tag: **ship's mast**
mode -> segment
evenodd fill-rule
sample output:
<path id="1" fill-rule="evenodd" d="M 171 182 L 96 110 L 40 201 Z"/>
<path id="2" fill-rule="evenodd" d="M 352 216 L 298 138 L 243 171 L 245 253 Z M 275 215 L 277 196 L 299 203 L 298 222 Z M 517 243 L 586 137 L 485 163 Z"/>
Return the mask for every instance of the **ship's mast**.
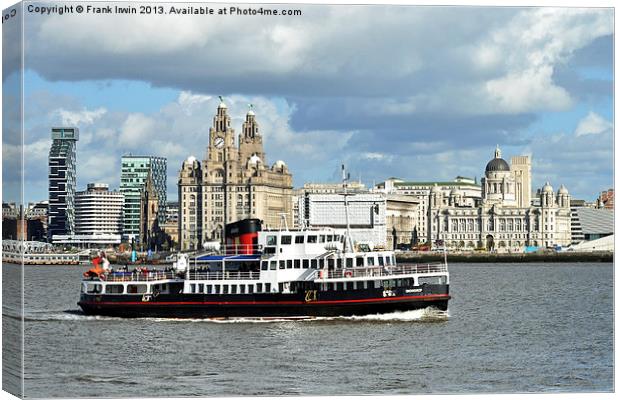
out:
<path id="1" fill-rule="evenodd" d="M 348 209 L 348 202 L 347 197 L 348 195 L 347 190 L 349 175 L 345 170 L 344 164 L 342 164 L 342 172 L 344 203 L 345 208 L 346 228 L 346 236 L 347 238 L 344 244 L 344 251 L 346 254 L 347 248 L 347 241 L 349 246 L 350 251 L 353 251 L 353 247 L 351 235 L 350 230 L 349 216 Z"/>

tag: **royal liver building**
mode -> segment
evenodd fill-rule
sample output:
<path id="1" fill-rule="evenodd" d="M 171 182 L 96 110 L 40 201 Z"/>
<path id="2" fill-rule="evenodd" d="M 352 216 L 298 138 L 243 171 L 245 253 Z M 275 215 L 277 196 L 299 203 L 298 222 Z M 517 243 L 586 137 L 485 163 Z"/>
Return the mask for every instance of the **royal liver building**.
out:
<path id="1" fill-rule="evenodd" d="M 434 244 L 444 242 L 448 248 L 470 249 L 483 247 L 489 250 L 521 252 L 525 246 L 550 247 L 558 245 L 565 246 L 571 244 L 570 227 L 570 196 L 563 184 L 555 194 L 552 187 L 548 182 L 537 193 L 538 199 L 531 200 L 530 162 L 527 156 L 513 157 L 512 168 L 502 157 L 498 147 L 493 158 L 485 167 L 485 177 L 481 179 L 482 198 L 474 205 L 465 201 L 463 194 L 454 188 L 447 196 L 438 186 L 434 186 L 430 192 L 428 215 L 428 236 Z"/>
<path id="2" fill-rule="evenodd" d="M 263 220 L 263 228 L 279 228 L 283 216 L 292 224 L 292 177 L 284 161 L 276 161 L 270 168 L 267 163 L 262 140 L 255 114 L 250 108 L 248 112 L 236 145 L 234 129 L 230 127 L 231 119 L 227 112 L 227 107 L 222 101 L 218 107 L 210 132 L 206 157 L 201 164 L 193 155 L 183 162 L 178 181 L 179 199 L 179 241 L 182 250 L 200 248 L 205 241 L 222 241 L 225 224 L 248 218 L 257 218 Z"/>

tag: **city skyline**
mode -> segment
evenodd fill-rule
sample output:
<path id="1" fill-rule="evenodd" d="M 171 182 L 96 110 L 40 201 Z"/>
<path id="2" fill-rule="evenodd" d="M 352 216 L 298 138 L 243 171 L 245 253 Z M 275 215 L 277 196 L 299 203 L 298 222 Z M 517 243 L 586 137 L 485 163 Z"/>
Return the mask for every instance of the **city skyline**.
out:
<path id="1" fill-rule="evenodd" d="M 211 27 L 200 25 L 201 18 L 183 16 L 164 26 L 144 20 L 140 39 L 126 39 L 135 27 L 121 16 L 26 16 L 27 47 L 24 95 L 25 106 L 26 202 L 45 199 L 50 126 L 77 126 L 82 137 L 77 145 L 77 187 L 80 191 L 89 182 L 107 182 L 112 189 L 120 186 L 120 157 L 126 153 L 157 155 L 168 159 L 168 198 L 176 200 L 178 171 L 189 154 L 204 159 L 212 116 L 222 94 L 231 110 L 232 126 L 238 135 L 248 104 L 252 104 L 264 136 L 269 162 L 284 159 L 293 174 L 295 188 L 307 182 L 338 182 L 340 165 L 345 162 L 353 177 L 371 186 L 393 176 L 408 180 L 450 180 L 459 175 L 480 178 L 497 144 L 505 156 L 532 155 L 532 189 L 540 188 L 547 181 L 565 185 L 574 197 L 590 201 L 613 184 L 613 74 L 612 69 L 613 9 L 374 6 L 355 7 L 291 5 L 302 10 L 304 15 L 277 20 L 269 29 L 259 30 L 264 21 L 244 18 L 213 19 Z M 75 23 L 89 43 L 58 28 L 58 24 Z M 15 157 L 10 138 L 4 138 L 4 157 Z M 60 54 L 75 61 L 70 64 L 49 62 Z M 5 199 L 9 201 L 16 187 L 5 181 Z M 17 78 L 9 66 L 3 77 L 6 83 Z"/>

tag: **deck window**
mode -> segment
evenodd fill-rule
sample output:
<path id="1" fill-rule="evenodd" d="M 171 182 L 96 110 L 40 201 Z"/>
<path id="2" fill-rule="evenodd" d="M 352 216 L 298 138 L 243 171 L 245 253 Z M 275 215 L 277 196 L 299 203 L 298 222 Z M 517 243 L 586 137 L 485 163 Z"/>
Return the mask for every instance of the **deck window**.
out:
<path id="1" fill-rule="evenodd" d="M 389 256 L 385 256 L 385 262 L 387 266 L 388 264 L 388 266 L 392 264 L 391 262 L 391 258 Z"/>
<path id="2" fill-rule="evenodd" d="M 239 293 L 241 294 L 245 294 L 245 285 L 239 285 Z"/>
<path id="3" fill-rule="evenodd" d="M 266 239 L 266 245 L 269 246 L 273 246 L 277 245 L 277 236 L 273 235 L 268 235 Z"/>
<path id="4" fill-rule="evenodd" d="M 206 285 L 206 293 L 208 294 L 212 294 L 212 285 Z"/>
<path id="5" fill-rule="evenodd" d="M 289 235 L 285 235 L 281 236 L 281 244 L 284 245 L 290 245 L 291 243 L 291 236 Z"/>
<path id="6" fill-rule="evenodd" d="M 368 257 L 367 260 L 367 265 L 369 266 L 373 266 L 375 265 L 374 261 L 374 257 Z"/>
<path id="7" fill-rule="evenodd" d="M 272 261 L 270 261 L 270 268 L 268 269 L 272 270 L 276 270 L 276 261 L 274 260 Z"/>
<path id="8" fill-rule="evenodd" d="M 353 266 L 353 258 L 347 258 L 346 261 L 346 268 L 352 268 Z"/>
<path id="9" fill-rule="evenodd" d="M 317 243 L 317 236 L 315 235 L 309 235 L 307 241 L 307 243 Z"/>
<path id="10" fill-rule="evenodd" d="M 303 269 L 308 269 L 309 267 L 309 260 L 307 259 L 305 259 L 302 261 L 303 265 Z"/>
<path id="11" fill-rule="evenodd" d="M 195 293 L 195 284 L 190 284 L 190 293 Z"/>
<path id="12" fill-rule="evenodd" d="M 261 270 L 267 270 L 268 268 L 268 262 L 266 261 L 262 261 L 261 264 Z"/>
<path id="13" fill-rule="evenodd" d="M 333 288 L 333 284 L 331 283 L 327 283 L 326 286 L 328 291 L 331 291 Z"/>
<path id="14" fill-rule="evenodd" d="M 214 293 L 216 294 L 220 294 L 220 285 L 214 285 Z"/>
<path id="15" fill-rule="evenodd" d="M 106 293 L 111 294 L 122 294 L 124 290 L 124 289 L 123 285 L 106 285 L 105 290 Z"/>
<path id="16" fill-rule="evenodd" d="M 342 268 L 342 260 L 343 259 L 339 258 L 336 260 L 337 266 L 337 268 L 340 269 Z"/>
<path id="17" fill-rule="evenodd" d="M 368 288 L 371 289 L 377 288 L 377 284 L 376 281 L 368 281 Z"/>
<path id="18" fill-rule="evenodd" d="M 271 293 L 271 284 L 269 283 L 265 283 L 265 292 L 269 293 L 270 291 Z"/>
<path id="19" fill-rule="evenodd" d="M 319 264 L 319 269 L 323 269 L 325 264 L 324 261 L 326 260 L 322 259 L 320 259 L 318 260 Z"/>
<path id="20" fill-rule="evenodd" d="M 231 285 L 230 292 L 232 294 L 236 294 L 237 292 L 237 285 Z"/>
<path id="21" fill-rule="evenodd" d="M 300 261 L 299 259 L 295 259 L 294 262 L 294 268 L 296 269 L 300 269 Z"/>
<path id="22" fill-rule="evenodd" d="M 341 236 L 339 235 L 335 235 L 334 237 L 334 241 L 336 242 L 340 242 L 340 240 Z"/>
<path id="23" fill-rule="evenodd" d="M 285 269 L 285 260 L 280 260 L 279 263 L 279 269 Z"/>
<path id="24" fill-rule="evenodd" d="M 353 290 L 353 282 L 346 282 L 346 289 L 349 290 Z"/>
<path id="25" fill-rule="evenodd" d="M 333 236 L 331 235 L 327 235 L 326 237 L 326 241 L 328 242 L 332 242 L 333 240 Z"/>
<path id="26" fill-rule="evenodd" d="M 302 235 L 297 235 L 295 238 L 295 243 L 298 244 L 303 244 L 304 242 L 304 236 Z"/>
<path id="27" fill-rule="evenodd" d="M 337 285 L 337 289 L 338 291 L 342 291 L 344 290 L 344 286 L 343 282 L 338 282 Z"/>
<path id="28" fill-rule="evenodd" d="M 312 269 L 317 269 L 317 263 L 318 265 L 317 259 L 313 259 L 310 261 L 311 265 L 310 265 Z"/>
<path id="29" fill-rule="evenodd" d="M 324 235 L 319 235 L 319 243 L 324 243 L 325 241 L 326 236 Z"/>
<path id="30" fill-rule="evenodd" d="M 359 267 L 363 266 L 364 265 L 364 261 L 363 257 L 356 257 L 356 266 Z"/>
<path id="31" fill-rule="evenodd" d="M 222 294 L 228 294 L 229 292 L 229 286 L 227 285 L 222 285 Z"/>
<path id="32" fill-rule="evenodd" d="M 287 264 L 286 268 L 288 269 L 292 269 L 293 265 L 293 261 L 291 260 L 286 260 L 286 264 Z"/>
<path id="33" fill-rule="evenodd" d="M 446 277 L 444 276 L 427 276 L 425 277 L 419 277 L 418 280 L 419 285 L 428 284 L 445 284 L 446 282 Z"/>
<path id="34" fill-rule="evenodd" d="M 145 284 L 131 284 L 127 286 L 127 293 L 134 294 L 142 294 L 147 292 L 147 285 Z"/>
<path id="35" fill-rule="evenodd" d="M 198 293 L 203 293 L 204 291 L 204 284 L 198 284 Z"/>
<path id="36" fill-rule="evenodd" d="M 247 290 L 248 294 L 252 294 L 253 292 L 254 285 L 248 285 Z"/>
<path id="37" fill-rule="evenodd" d="M 258 293 L 262 292 L 262 285 L 263 287 L 262 283 L 257 283 L 257 292 L 260 292 Z"/>
<path id="38" fill-rule="evenodd" d="M 102 285 L 100 284 L 88 284 L 87 286 L 86 293 L 93 294 L 103 293 L 102 292 Z"/>
<path id="39" fill-rule="evenodd" d="M 379 264 L 380 266 L 384 266 L 384 258 L 381 256 L 378 257 Z"/>

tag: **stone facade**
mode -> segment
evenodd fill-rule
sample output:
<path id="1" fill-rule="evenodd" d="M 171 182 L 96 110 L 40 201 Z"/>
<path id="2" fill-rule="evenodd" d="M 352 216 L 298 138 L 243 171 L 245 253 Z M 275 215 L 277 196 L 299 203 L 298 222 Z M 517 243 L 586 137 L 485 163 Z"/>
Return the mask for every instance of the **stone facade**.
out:
<path id="1" fill-rule="evenodd" d="M 428 221 L 428 237 L 435 247 L 444 245 L 451 249 L 466 249 L 482 248 L 492 251 L 521 252 L 527 246 L 543 247 L 566 246 L 571 243 L 570 212 L 570 196 L 565 187 L 561 186 L 556 195 L 548 182 L 539 192 L 540 207 L 522 203 L 528 198 L 524 193 L 531 193 L 531 188 L 525 186 L 530 181 L 529 172 L 516 175 L 507 162 L 502 159 L 500 150 L 496 148 L 495 157 L 486 165 L 485 176 L 481 181 L 482 193 L 481 202 L 474 206 L 462 203 L 462 195 L 455 189 L 447 198 L 436 185 L 431 191 L 429 198 Z M 523 165 L 529 165 L 529 161 L 522 163 L 517 171 L 524 172 Z"/>
<path id="2" fill-rule="evenodd" d="M 279 228 L 283 216 L 292 222 L 292 177 L 284 161 L 277 161 L 269 168 L 263 148 L 263 140 L 254 112 L 249 109 L 242 127 L 242 131 L 235 144 L 235 133 L 225 104 L 221 102 L 213 119 L 213 126 L 210 128 L 206 158 L 201 163 L 193 156 L 184 161 L 179 176 L 178 186 L 179 192 L 179 242 L 182 250 L 199 248 L 204 241 L 221 241 L 225 224 L 248 218 L 258 218 L 262 220 L 264 229 Z"/>

